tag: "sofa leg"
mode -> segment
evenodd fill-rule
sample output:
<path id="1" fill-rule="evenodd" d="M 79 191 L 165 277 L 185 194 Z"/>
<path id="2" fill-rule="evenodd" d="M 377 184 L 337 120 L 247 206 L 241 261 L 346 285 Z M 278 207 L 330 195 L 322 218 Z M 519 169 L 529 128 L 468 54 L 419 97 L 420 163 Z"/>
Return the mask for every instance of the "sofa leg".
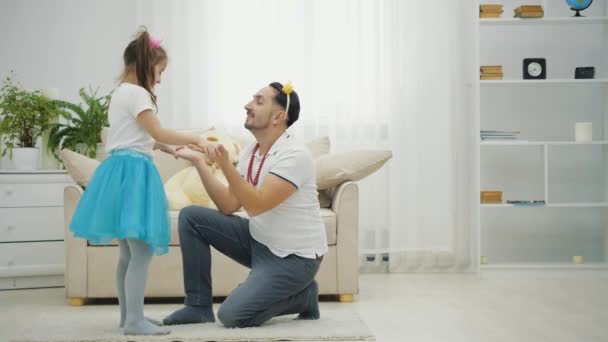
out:
<path id="1" fill-rule="evenodd" d="M 339 294 L 338 297 L 339 297 L 339 301 L 343 303 L 349 303 L 354 301 L 354 296 L 351 294 Z"/>
<path id="2" fill-rule="evenodd" d="M 85 298 L 77 297 L 70 297 L 69 299 L 68 297 L 69 304 L 72 306 L 82 306 L 84 305 L 86 301 Z"/>

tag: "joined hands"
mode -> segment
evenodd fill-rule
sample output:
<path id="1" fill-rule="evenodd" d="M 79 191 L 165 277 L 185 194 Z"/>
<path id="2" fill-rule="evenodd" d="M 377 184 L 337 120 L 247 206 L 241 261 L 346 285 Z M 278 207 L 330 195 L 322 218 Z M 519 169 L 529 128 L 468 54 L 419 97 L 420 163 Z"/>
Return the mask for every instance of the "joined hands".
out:
<path id="1" fill-rule="evenodd" d="M 180 158 L 194 162 L 198 162 L 203 161 L 209 165 L 217 162 L 220 167 L 224 164 L 228 164 L 229 162 L 228 153 L 222 144 L 212 144 L 206 143 L 202 146 L 193 144 L 176 148 L 175 153 L 176 158 Z"/>

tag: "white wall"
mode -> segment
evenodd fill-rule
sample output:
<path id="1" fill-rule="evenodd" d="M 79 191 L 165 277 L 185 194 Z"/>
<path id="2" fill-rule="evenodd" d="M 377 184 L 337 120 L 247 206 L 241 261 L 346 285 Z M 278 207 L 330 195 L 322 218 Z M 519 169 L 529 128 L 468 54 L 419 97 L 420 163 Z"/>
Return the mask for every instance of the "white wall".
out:
<path id="1" fill-rule="evenodd" d="M 58 87 L 60 98 L 74 102 L 79 101 L 78 93 L 79 87 L 100 87 L 100 94 L 104 94 L 112 89 L 121 72 L 123 50 L 136 31 L 135 0 L 106 0 L 102 1 L 86 0 L 0 0 L 0 76 L 3 80 L 11 70 L 15 71 L 18 80 L 26 89 Z"/>

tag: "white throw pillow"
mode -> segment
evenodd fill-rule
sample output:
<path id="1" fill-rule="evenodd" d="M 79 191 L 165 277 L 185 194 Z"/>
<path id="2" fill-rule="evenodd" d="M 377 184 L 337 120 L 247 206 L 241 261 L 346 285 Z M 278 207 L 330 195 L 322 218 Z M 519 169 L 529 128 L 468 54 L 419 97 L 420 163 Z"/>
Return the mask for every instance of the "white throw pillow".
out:
<path id="1" fill-rule="evenodd" d="M 60 153 L 60 156 L 68 172 L 74 181 L 83 188 L 87 186 L 100 162 L 97 160 L 90 158 L 67 149 L 63 149 Z"/>
<path id="2" fill-rule="evenodd" d="M 392 156 L 392 152 L 388 150 L 369 150 L 365 151 L 357 151 L 327 154 L 320 157 L 316 160 L 316 170 L 317 186 L 318 190 L 329 189 L 347 181 L 357 181 L 366 177 L 381 168 Z"/>

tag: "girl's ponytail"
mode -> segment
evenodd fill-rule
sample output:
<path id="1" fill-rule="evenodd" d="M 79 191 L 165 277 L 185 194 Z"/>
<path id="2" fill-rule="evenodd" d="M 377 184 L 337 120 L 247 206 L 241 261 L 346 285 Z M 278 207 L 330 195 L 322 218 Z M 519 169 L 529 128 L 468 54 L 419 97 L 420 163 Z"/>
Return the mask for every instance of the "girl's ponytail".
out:
<path id="1" fill-rule="evenodd" d="M 144 26 L 141 31 L 137 36 L 127 47 L 124 52 L 123 57 L 126 69 L 124 77 L 129 69 L 134 67 L 137 78 L 140 86 L 144 88 L 148 91 L 155 106 L 156 106 L 156 96 L 152 90 L 154 78 L 154 66 L 167 58 L 165 50 L 160 46 L 157 40 L 152 47 L 151 37 Z"/>
<path id="2" fill-rule="evenodd" d="M 144 87 L 150 94 L 155 105 L 156 105 L 156 97 L 151 88 L 154 75 L 153 66 L 152 53 L 150 45 L 150 34 L 146 31 L 142 31 L 136 39 L 136 59 L 135 63 L 136 67 L 136 73 L 140 86 Z"/>

